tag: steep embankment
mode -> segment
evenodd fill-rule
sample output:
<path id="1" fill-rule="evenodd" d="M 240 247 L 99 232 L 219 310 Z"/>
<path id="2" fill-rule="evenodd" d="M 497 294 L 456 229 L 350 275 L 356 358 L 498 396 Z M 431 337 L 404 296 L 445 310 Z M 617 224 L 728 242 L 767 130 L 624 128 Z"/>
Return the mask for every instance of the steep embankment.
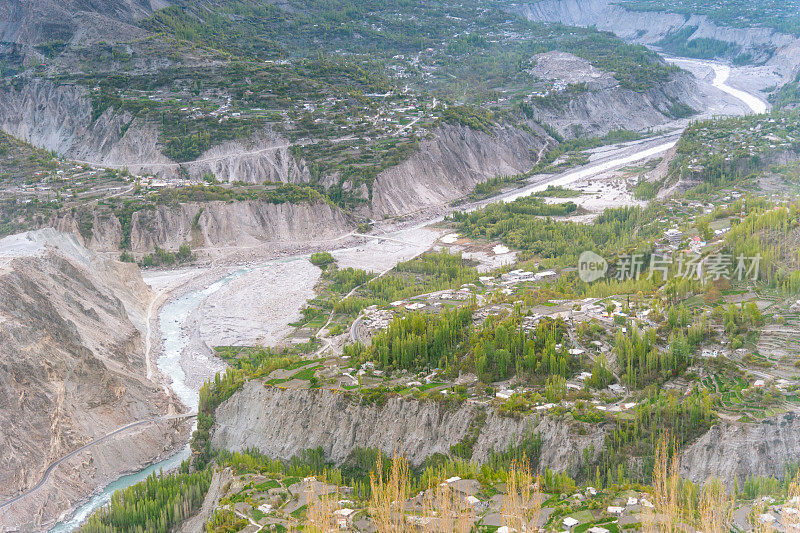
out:
<path id="1" fill-rule="evenodd" d="M 738 53 L 751 55 L 756 61 L 762 61 L 779 68 L 788 82 L 800 63 L 800 41 L 794 37 L 766 27 L 726 27 L 718 25 L 701 15 L 686 16 L 682 14 L 662 12 L 644 12 L 628 10 L 613 0 L 546 0 L 538 2 L 529 2 L 516 5 L 511 9 L 532 21 L 545 22 L 558 22 L 568 25 L 586 27 L 593 26 L 600 30 L 609 31 L 626 40 L 649 45 L 656 44 L 665 37 L 683 31 L 693 30 L 688 39 L 708 38 L 736 45 Z"/>
<path id="2" fill-rule="evenodd" d="M 98 117 L 94 117 L 91 99 L 86 89 L 76 85 L 60 85 L 48 80 L 34 79 L 17 88 L 11 87 L 0 89 L 0 128 L 9 134 L 73 160 L 114 168 L 127 168 L 133 173 L 175 176 L 181 171 L 196 179 L 210 173 L 225 181 L 262 182 L 308 182 L 311 175 L 302 161 L 296 161 L 290 153 L 288 140 L 266 130 L 252 139 L 225 143 L 211 148 L 194 160 L 179 164 L 170 161 L 161 151 L 159 132 L 155 125 L 133 117 L 128 113 L 109 108 Z"/>
<path id="3" fill-rule="evenodd" d="M 168 250 L 177 250 L 182 243 L 189 243 L 195 247 L 218 248 L 236 246 L 254 246 L 268 242 L 285 242 L 329 239 L 350 231 L 352 225 L 341 210 L 324 202 L 292 204 L 254 201 L 190 203 L 175 205 L 162 205 L 134 212 L 130 222 L 130 249 L 135 253 L 150 253 L 156 246 Z M 100 251 L 119 251 L 123 233 L 122 223 L 115 215 L 93 213 L 90 232 L 81 235 L 79 213 L 66 212 L 47 223 L 60 230 L 74 234 L 89 248 Z"/>
<path id="4" fill-rule="evenodd" d="M 76 239 L 51 229 L 4 238 L 0 243 L 0 433 L 0 503 L 37 484 L 49 464 L 85 444 L 131 422 L 162 416 L 170 403 L 162 388 L 146 379 L 146 363 L 141 332 L 150 295 L 136 266 L 107 260 L 80 246 Z M 54 470 L 43 487 L 3 510 L 0 526 L 31 524 L 31 530 L 39 530 L 65 510 L 123 473 L 147 464 L 183 440 L 186 430 L 162 421 L 138 428 L 125 437 L 118 437 L 74 457 Z"/>
<path id="5" fill-rule="evenodd" d="M 721 478 L 731 487 L 734 481 L 753 475 L 782 477 L 785 467 L 791 463 L 795 463 L 800 455 L 800 416 L 793 412 L 767 419 L 759 423 L 720 422 L 681 454 L 681 470 L 683 475 L 696 482 L 702 482 L 712 476 Z"/>
<path id="6" fill-rule="evenodd" d="M 496 176 L 517 174 L 529 170 L 536 161 L 536 155 L 545 145 L 547 137 L 541 130 L 536 134 L 511 127 L 497 127 L 489 132 L 478 131 L 462 126 L 447 125 L 433 131 L 433 138 L 422 142 L 419 150 L 404 162 L 381 173 L 373 184 L 371 208 L 374 217 L 402 215 L 425 208 L 446 204 L 470 192 L 476 184 Z"/>
<path id="7" fill-rule="evenodd" d="M 565 138 L 572 138 L 578 135 L 589 136 L 602 136 L 614 129 L 642 131 L 671 122 L 676 111 L 702 110 L 707 107 L 707 97 L 702 94 L 693 76 L 685 72 L 674 72 L 667 81 L 642 92 L 623 87 L 612 73 L 604 72 L 594 67 L 586 60 L 570 54 L 561 52 L 549 52 L 535 56 L 536 64 L 531 72 L 539 78 L 585 86 L 585 90 L 570 95 L 569 100 L 562 100 L 558 98 L 532 100 L 532 107 L 536 119 L 553 127 Z"/>
<path id="8" fill-rule="evenodd" d="M 422 402 L 394 397 L 381 406 L 361 404 L 358 398 L 323 390 L 283 390 L 252 381 L 219 407 L 216 413 L 212 447 L 233 450 L 256 448 L 271 457 L 287 459 L 305 449 L 321 446 L 327 458 L 336 463 L 344 461 L 355 447 L 376 447 L 389 454 L 400 450 L 414 466 L 421 464 L 427 456 L 437 453 L 449 453 L 451 446 L 465 439 L 473 422 L 484 407 L 469 403 L 449 408 L 435 402 Z M 582 463 L 584 449 L 601 450 L 605 436 L 603 430 L 580 434 L 581 423 L 557 420 L 545 417 L 508 418 L 499 416 L 489 409 L 473 449 L 472 460 L 487 461 L 491 450 L 503 451 L 529 431 L 539 432 L 543 440 L 542 465 L 562 470 Z"/>
<path id="9" fill-rule="evenodd" d="M 486 409 L 487 415 L 473 447 L 472 461 L 485 461 L 492 450 L 504 450 L 528 431 L 538 432 L 542 439 L 542 467 L 571 470 L 583 461 L 583 450 L 591 448 L 597 453 L 604 447 L 605 429 L 565 419 L 531 416 L 520 418 L 503 417 L 486 407 L 468 403 L 449 408 L 437 403 L 392 397 L 382 406 L 361 404 L 358 397 L 321 390 L 278 389 L 253 380 L 217 409 L 211 447 L 233 450 L 258 449 L 270 457 L 288 459 L 306 449 L 322 446 L 327 458 L 336 463 L 344 462 L 355 447 L 376 447 L 388 454 L 401 450 L 413 465 L 420 465 L 430 454 L 449 453 L 451 447 L 467 437 L 479 413 Z M 681 453 L 681 472 L 689 479 L 701 483 L 711 476 L 722 477 L 728 485 L 752 475 L 781 476 L 785 466 L 800 456 L 800 418 L 793 412 L 756 423 L 721 422 Z"/>

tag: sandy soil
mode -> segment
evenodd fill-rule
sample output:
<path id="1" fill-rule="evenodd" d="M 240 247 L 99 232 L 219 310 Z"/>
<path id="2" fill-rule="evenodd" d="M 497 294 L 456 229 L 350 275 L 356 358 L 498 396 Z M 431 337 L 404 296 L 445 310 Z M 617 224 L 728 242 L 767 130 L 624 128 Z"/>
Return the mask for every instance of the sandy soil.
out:
<path id="1" fill-rule="evenodd" d="M 599 175 L 592 178 L 579 181 L 570 186 L 571 189 L 581 191 L 583 195 L 572 198 L 546 198 L 545 201 L 549 203 L 560 203 L 572 201 L 589 213 L 563 218 L 567 220 L 584 223 L 589 223 L 595 220 L 605 209 L 629 206 L 645 206 L 646 202 L 636 200 L 629 189 L 624 178 L 619 177 L 620 172 L 616 171 Z"/>
<path id="2" fill-rule="evenodd" d="M 399 262 L 408 260 L 429 249 L 444 232 L 436 228 L 424 227 L 410 227 L 389 233 L 379 234 L 359 245 L 334 251 L 332 253 L 341 268 L 353 267 L 375 272 L 382 272 L 391 268 Z"/>
<path id="3" fill-rule="evenodd" d="M 246 273 L 232 280 L 205 300 L 196 312 L 198 329 L 201 338 L 207 346 L 248 345 L 259 344 L 273 347 L 294 330 L 288 325 L 301 317 L 300 311 L 306 301 L 315 295 L 314 287 L 320 278 L 321 270 L 303 257 L 292 260 L 273 262 Z"/>

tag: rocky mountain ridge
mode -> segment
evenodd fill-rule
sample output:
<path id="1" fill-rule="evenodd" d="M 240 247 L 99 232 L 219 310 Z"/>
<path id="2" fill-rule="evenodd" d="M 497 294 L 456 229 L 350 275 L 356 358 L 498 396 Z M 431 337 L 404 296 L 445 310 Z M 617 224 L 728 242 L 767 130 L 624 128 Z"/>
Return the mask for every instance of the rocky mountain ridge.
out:
<path id="1" fill-rule="evenodd" d="M 758 476 L 782 478 L 787 465 L 795 463 L 800 452 L 800 416 L 794 411 L 755 423 L 747 423 L 723 421 L 713 427 L 697 441 L 681 453 L 681 473 L 696 482 L 703 482 L 712 477 L 719 477 L 729 486 L 733 486 L 735 480 L 741 481 L 748 476 Z"/>
<path id="2" fill-rule="evenodd" d="M 169 5 L 168 0 L 105 0 L 100 2 L 89 0 L 67 0 L 63 1 L 43 0 L 10 0 L 0 4 L 0 41 L 32 46 L 43 43 L 57 41 L 77 43 L 96 42 L 103 40 L 112 41 L 143 36 L 144 32 L 134 25 L 136 21 L 149 15 L 155 10 Z"/>
<path id="3" fill-rule="evenodd" d="M 668 123 L 672 106 L 679 104 L 687 108 L 703 108 L 702 98 L 688 74 L 678 73 L 668 84 L 641 93 L 622 88 L 607 74 L 602 75 L 603 83 L 594 84 L 562 106 L 534 105 L 532 119 L 523 127 L 500 124 L 485 132 L 454 124 L 443 124 L 422 141 L 420 149 L 400 163 L 381 172 L 372 186 L 372 191 L 363 186 L 358 195 L 370 206 L 362 214 L 371 217 L 405 215 L 427 207 L 446 204 L 469 193 L 476 184 L 497 176 L 517 174 L 528 171 L 554 142 L 539 124 L 550 124 L 564 137 L 603 135 L 614 129 L 642 130 Z M 196 180 L 210 174 L 223 181 L 310 183 L 312 178 L 306 162 L 293 156 L 290 142 L 274 132 L 266 132 L 248 140 L 229 141 L 211 148 L 195 160 L 179 164 L 171 161 L 160 152 L 158 127 L 123 112 L 116 112 L 112 106 L 95 119 L 91 99 L 85 88 L 75 85 L 59 85 L 49 80 L 35 79 L 19 88 L 0 89 L 0 128 L 14 136 L 78 162 L 164 176 L 187 175 Z M 554 68 L 567 63 L 570 71 L 592 71 L 588 62 L 568 54 L 546 54 Z M 320 181 L 330 186 L 337 180 L 323 176 Z M 344 181 L 345 190 L 355 187 L 350 181 Z"/>
<path id="4" fill-rule="evenodd" d="M 238 451 L 253 447 L 274 458 L 288 459 L 306 449 L 322 446 L 327 459 L 337 464 L 344 462 L 355 447 L 376 447 L 388 455 L 401 451 L 412 465 L 419 465 L 435 453 L 448 454 L 451 446 L 463 441 L 474 428 L 476 417 L 484 408 L 486 415 L 472 449 L 471 461 L 486 462 L 492 451 L 503 451 L 530 432 L 538 433 L 542 440 L 541 466 L 574 473 L 584 460 L 585 450 L 594 460 L 603 448 L 606 434 L 604 426 L 589 425 L 569 419 L 532 415 L 521 417 L 500 416 L 493 409 L 466 403 L 454 408 L 437 403 L 391 397 L 382 405 L 363 405 L 358 398 L 323 390 L 280 389 L 252 380 L 216 410 L 212 447 Z M 721 477 L 729 487 L 749 476 L 781 476 L 785 467 L 800 453 L 800 417 L 792 412 L 755 423 L 721 422 L 681 452 L 681 474 L 689 479 L 700 484 L 712 476 Z"/>
<path id="5" fill-rule="evenodd" d="M 0 473 L 0 502 L 37 485 L 48 465 L 66 454 L 131 422 L 161 417 L 172 401 L 160 386 L 146 378 L 148 364 L 144 351 L 143 334 L 150 294 L 136 266 L 108 260 L 82 247 L 75 238 L 50 229 L 17 235 L 0 240 L 0 301 L 3 309 L 0 325 L 0 441 L 4 451 Z M 143 425 L 124 437 L 115 438 L 73 458 L 56 468 L 42 487 L 3 510 L 0 526 L 31 524 L 35 531 L 124 472 L 137 469 L 161 457 L 184 439 L 188 428 L 166 421 Z"/>

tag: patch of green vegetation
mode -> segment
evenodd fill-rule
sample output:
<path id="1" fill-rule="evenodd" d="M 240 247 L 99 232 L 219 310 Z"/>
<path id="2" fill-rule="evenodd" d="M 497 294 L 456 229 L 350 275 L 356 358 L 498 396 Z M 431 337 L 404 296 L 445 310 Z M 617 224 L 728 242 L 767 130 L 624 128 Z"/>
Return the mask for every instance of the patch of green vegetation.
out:
<path id="1" fill-rule="evenodd" d="M 328 267 L 327 266 L 335 262 L 334 257 L 328 252 L 320 252 L 316 253 L 313 253 L 310 258 L 310 262 L 314 265 L 319 267 L 324 270 Z"/>
<path id="2" fill-rule="evenodd" d="M 800 73 L 794 80 L 793 80 L 780 87 L 780 89 L 770 97 L 770 101 L 776 109 L 795 108 L 800 104 Z"/>
<path id="3" fill-rule="evenodd" d="M 451 218 L 460 234 L 491 241 L 498 239 L 508 246 L 545 259 L 551 259 L 550 263 L 565 266 L 575 265 L 579 254 L 586 250 L 592 250 L 609 256 L 618 250 L 647 247 L 648 238 L 653 238 L 661 233 L 651 223 L 652 213 L 646 214 L 642 207 L 609 209 L 602 213 L 592 225 L 569 222 L 562 222 L 540 218 L 536 209 L 531 210 L 527 202 L 516 201 L 509 203 L 497 203 L 469 213 L 454 213 Z"/>
<path id="4" fill-rule="evenodd" d="M 651 200 L 655 198 L 661 186 L 661 182 L 656 182 L 648 181 L 644 179 L 640 179 L 637 183 L 633 190 L 634 197 L 638 200 L 642 201 L 647 200 Z"/>
<path id="5" fill-rule="evenodd" d="M 545 190 L 534 193 L 533 196 L 547 198 L 571 198 L 580 197 L 583 193 L 580 191 L 558 186 L 549 185 Z"/>
<path id="6" fill-rule="evenodd" d="M 290 381 L 295 380 L 312 381 L 316 373 L 316 371 L 323 367 L 320 365 L 316 365 L 302 370 L 298 372 L 287 378 L 273 379 L 267 381 L 266 384 L 271 385 L 278 385 Z"/>
<path id="7" fill-rule="evenodd" d="M 255 489 L 259 491 L 265 492 L 271 489 L 280 488 L 281 484 L 275 480 L 268 480 L 268 481 L 255 485 Z"/>
<path id="8" fill-rule="evenodd" d="M 666 51 L 675 55 L 703 59 L 710 59 L 727 56 L 731 56 L 737 53 L 738 47 L 732 43 L 715 39 L 703 37 L 699 38 L 690 38 L 699 28 L 687 26 L 676 32 L 668 35 L 659 41 L 657 45 L 661 47 Z"/>
<path id="9" fill-rule="evenodd" d="M 360 288 L 353 296 L 335 303 L 333 307 L 335 312 L 349 315 L 375 304 L 386 304 L 420 294 L 442 290 L 460 288 L 463 284 L 476 282 L 481 273 L 469 262 L 463 259 L 461 253 L 453 254 L 446 251 L 428 252 L 414 259 L 399 263 L 392 272 L 381 277 L 375 277 Z"/>
<path id="10" fill-rule="evenodd" d="M 211 483 L 212 473 L 211 468 L 190 472 L 189 463 L 185 461 L 181 466 L 179 472 L 174 474 L 152 473 L 143 481 L 115 492 L 112 496 L 110 502 L 91 515 L 78 530 L 84 533 L 91 533 L 103 531 L 154 531 L 165 530 L 177 525 L 194 514 L 202 504 L 206 493 Z M 141 502 L 148 502 L 145 507 Z"/>
<path id="11" fill-rule="evenodd" d="M 176 252 L 172 252 L 162 249 L 156 245 L 153 254 L 145 254 L 139 262 L 139 265 L 143 268 L 162 266 L 169 266 L 191 262 L 196 259 L 196 254 L 191 249 L 188 243 L 183 243 Z"/>
<path id="12" fill-rule="evenodd" d="M 444 120 L 453 123 L 461 124 L 473 129 L 489 133 L 493 123 L 493 118 L 491 112 L 475 106 L 451 106 L 444 110 L 442 115 Z"/>

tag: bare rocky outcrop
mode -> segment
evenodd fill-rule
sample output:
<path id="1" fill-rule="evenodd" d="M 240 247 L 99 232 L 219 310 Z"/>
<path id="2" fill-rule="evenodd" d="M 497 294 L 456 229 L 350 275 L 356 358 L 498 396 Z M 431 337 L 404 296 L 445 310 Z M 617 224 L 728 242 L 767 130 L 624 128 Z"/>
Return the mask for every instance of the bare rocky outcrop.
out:
<path id="1" fill-rule="evenodd" d="M 443 206 L 470 193 L 477 184 L 498 176 L 512 176 L 529 171 L 554 141 L 538 124 L 543 123 L 555 128 L 562 137 L 571 138 L 578 136 L 602 136 L 615 129 L 641 131 L 669 123 L 675 106 L 681 104 L 693 109 L 705 109 L 706 104 L 694 78 L 686 72 L 674 73 L 666 83 L 643 92 L 623 88 L 611 73 L 602 72 L 583 59 L 564 52 L 550 52 L 537 56 L 533 74 L 544 79 L 563 80 L 569 83 L 586 83 L 587 91 L 570 95 L 562 105 L 533 104 L 533 120 L 529 120 L 525 129 L 508 125 L 498 126 L 488 131 L 478 131 L 462 126 L 447 124 L 433 131 L 432 137 L 421 142 L 419 150 L 403 162 L 380 173 L 372 186 L 371 215 L 376 218 L 405 215 L 424 209 Z"/>
<path id="2" fill-rule="evenodd" d="M 295 204 L 291 203 L 274 204 L 262 201 L 245 201 L 241 202 L 226 202 L 190 203 L 177 206 L 160 206 L 153 210 L 143 210 L 134 214 L 131 225 L 131 247 L 134 252 L 145 252 L 153 250 L 156 245 L 162 248 L 173 250 L 185 242 L 211 248 L 231 246 L 253 246 L 267 242 L 288 242 L 329 239 L 347 232 L 351 226 L 341 210 L 324 202 Z"/>
<path id="3" fill-rule="evenodd" d="M 252 380 L 216 410 L 212 447 L 232 450 L 257 449 L 271 457 L 288 459 L 306 449 L 322 446 L 327 458 L 337 464 L 344 462 L 355 447 L 375 447 L 388 454 L 401 450 L 413 465 L 419 465 L 430 455 L 449 452 L 451 446 L 463 440 L 479 412 L 485 408 L 487 415 L 473 448 L 472 460 L 482 462 L 489 458 L 491 450 L 505 450 L 528 431 L 538 432 L 542 439 L 542 467 L 572 471 L 584 461 L 583 452 L 588 449 L 593 458 L 603 447 L 606 432 L 604 426 L 586 426 L 570 419 L 532 416 L 517 418 L 499 416 L 489 408 L 469 403 L 449 408 L 437 403 L 392 397 L 383 405 L 362 405 L 358 398 L 328 390 L 281 389 Z M 800 456 L 800 416 L 792 412 L 756 423 L 721 422 L 681 452 L 681 474 L 692 481 L 701 482 L 713 476 L 721 478 L 729 485 L 753 475 L 782 477 L 784 467 Z"/>
<path id="4" fill-rule="evenodd" d="M 7 237 L 0 242 L 0 437 L 0 503 L 37 485 L 48 465 L 72 451 L 131 422 L 156 418 L 166 413 L 170 400 L 159 385 L 147 379 L 142 331 L 151 295 L 136 266 L 108 260 L 82 247 L 75 238 L 51 229 Z M 59 465 L 39 489 L 2 510 L 0 526 L 29 525 L 39 531 L 61 513 L 125 472 L 135 470 L 160 458 L 184 440 L 188 429 L 167 420 L 142 426 L 113 438 Z"/>
<path id="5" fill-rule="evenodd" d="M 546 145 L 548 137 L 541 130 L 532 133 L 511 127 L 498 127 L 489 132 L 476 131 L 464 126 L 447 125 L 435 130 L 432 138 L 422 142 L 419 151 L 403 162 L 382 172 L 373 184 L 371 209 L 375 217 L 404 215 L 424 208 L 445 205 L 469 193 L 476 184 L 497 176 L 518 174 L 529 170 L 537 159 L 537 154 Z"/>
<path id="6" fill-rule="evenodd" d="M 467 435 L 471 424 L 484 406 L 468 403 L 449 408 L 439 403 L 392 397 L 383 405 L 362 405 L 357 398 L 327 390 L 303 390 L 269 387 L 252 380 L 217 409 L 211 446 L 231 450 L 258 449 L 270 457 L 288 459 L 306 449 L 321 446 L 327 458 L 337 464 L 343 462 L 355 447 L 376 447 L 388 454 L 401 451 L 413 465 L 419 465 L 430 455 L 438 453 L 448 454 L 451 446 L 463 440 Z M 577 466 L 582 462 L 584 449 L 601 450 L 605 432 L 600 430 L 581 435 L 578 428 L 582 423 L 534 416 L 519 418 L 502 417 L 489 409 L 473 450 L 472 460 L 482 462 L 489 458 L 491 450 L 504 451 L 529 431 L 539 432 L 543 440 L 542 465 L 562 470 Z"/>
<path id="7" fill-rule="evenodd" d="M 676 105 L 680 104 L 695 110 L 706 109 L 706 103 L 697 86 L 696 81 L 689 73 L 679 72 L 672 75 L 669 81 L 643 92 L 639 92 L 622 87 L 613 74 L 596 69 L 585 59 L 563 52 L 549 52 L 536 56 L 537 63 L 532 72 L 544 79 L 561 79 L 574 84 L 585 84 L 587 90 L 578 94 L 571 95 L 568 102 L 551 106 L 533 105 L 536 119 L 555 128 L 563 137 L 572 138 L 578 135 L 589 136 L 602 136 L 614 129 L 640 131 L 666 124 L 673 119 L 670 115 Z"/>
<path id="8" fill-rule="evenodd" d="M 181 163 L 173 162 L 161 152 L 159 131 L 156 126 L 141 119 L 135 119 L 130 113 L 108 108 L 98 117 L 94 116 L 90 95 L 84 87 L 68 84 L 57 84 L 49 80 L 34 79 L 20 87 L 0 90 L 0 128 L 11 135 L 79 162 L 119 169 L 126 168 L 135 173 L 172 177 L 184 173 L 197 180 L 209 173 L 224 181 L 239 181 L 251 183 L 276 182 L 292 183 L 309 182 L 310 173 L 304 162 L 295 160 L 291 153 L 289 141 L 271 131 L 264 131 L 250 139 L 226 142 L 211 148 L 192 161 Z"/>
<path id="9" fill-rule="evenodd" d="M 253 183 L 275 182 L 308 183 L 311 178 L 310 172 L 303 160 L 296 160 L 290 150 L 291 145 L 287 139 L 273 133 L 265 132 L 265 134 L 250 140 L 230 141 L 213 147 L 204 153 L 196 160 L 183 165 L 190 177 L 199 178 L 206 174 L 214 175 L 218 180 L 228 182 L 239 181 Z"/>
<path id="10" fill-rule="evenodd" d="M 271 242 L 319 241 L 337 237 L 351 230 L 351 221 L 340 209 L 324 202 L 274 204 L 266 201 L 194 202 L 175 205 L 162 205 L 132 213 L 130 225 L 130 250 L 137 254 L 151 253 L 157 247 L 175 252 L 183 243 L 202 248 L 248 247 Z M 94 212 L 90 214 L 90 223 L 81 228 L 80 213 L 69 211 L 54 217 L 45 224 L 74 235 L 89 249 L 106 252 L 119 252 L 123 233 L 122 224 L 118 218 L 110 213 Z"/>
<path id="11" fill-rule="evenodd" d="M 60 85 L 48 80 L 34 79 L 17 89 L 11 88 L 0 90 L 0 126 L 5 132 L 38 146 L 76 160 L 92 160 L 101 165 L 120 141 L 131 121 L 131 116 L 125 112 L 117 114 L 109 109 L 94 121 L 90 97 L 84 88 L 74 85 Z M 140 154 L 148 150 L 140 149 Z M 136 135 L 133 131 L 130 138 Z"/>
<path id="12" fill-rule="evenodd" d="M 167 0 L 104 0 L 100 2 L 89 0 L 9 0 L 0 3 L 0 41 L 10 42 L 32 46 L 43 42 L 62 41 L 76 43 L 125 40 L 143 36 L 145 32 L 134 25 L 136 21 L 149 15 L 155 10 L 170 5 Z"/>
<path id="13" fill-rule="evenodd" d="M 789 464 L 795 462 L 800 454 L 800 416 L 794 411 L 755 423 L 745 423 L 724 421 L 713 427 L 704 435 L 681 454 L 681 473 L 692 481 L 703 482 L 710 477 L 719 477 L 729 486 L 733 486 L 734 480 L 742 481 L 747 476 L 768 476 L 782 477 L 785 467 Z"/>

